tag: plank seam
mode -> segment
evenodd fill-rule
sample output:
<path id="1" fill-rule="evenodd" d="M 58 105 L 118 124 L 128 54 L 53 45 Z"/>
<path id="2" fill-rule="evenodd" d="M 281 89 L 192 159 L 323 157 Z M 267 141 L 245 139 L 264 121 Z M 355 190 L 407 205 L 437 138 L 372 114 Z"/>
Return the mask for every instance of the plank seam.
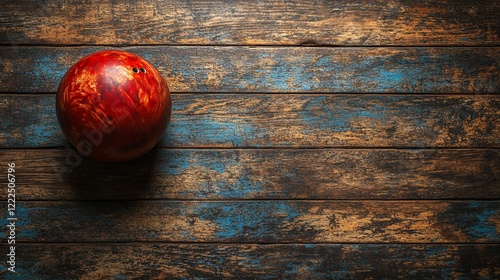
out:
<path id="1" fill-rule="evenodd" d="M 447 147 L 441 146 L 437 147 L 427 146 L 418 147 L 410 146 L 382 146 L 378 147 L 370 146 L 325 146 L 303 147 L 281 147 L 277 146 L 273 147 L 255 147 L 257 146 L 242 147 L 207 146 L 160 146 L 156 149 L 163 150 L 181 150 L 185 151 L 190 150 L 196 151 L 197 150 L 211 150 L 216 151 L 233 150 L 240 150 L 249 151 L 254 150 L 258 151 L 262 150 L 275 150 L 284 151 L 288 150 L 293 151 L 304 150 L 329 151 L 336 150 L 340 151 L 345 150 L 355 150 L 359 151 L 366 150 L 378 150 L 382 151 L 386 150 L 391 151 L 425 151 L 448 150 L 499 150 L 500 146 L 476 147 L 472 146 L 462 147 Z M 0 147 L 0 150 L 63 150 L 67 148 L 67 146 L 49 146 L 31 147 L 14 146 L 10 147 Z"/>
<path id="2" fill-rule="evenodd" d="M 422 199 L 342 199 L 323 199 L 291 198 L 287 199 L 271 198 L 228 199 L 182 199 L 178 198 L 174 199 L 150 198 L 152 199 L 118 199 L 114 200 L 106 199 L 84 200 L 25 200 L 17 199 L 16 202 L 48 202 L 64 204 L 69 203 L 73 203 L 86 202 L 91 203 L 114 202 L 150 202 L 154 203 L 163 202 L 171 202 L 176 203 L 176 202 L 213 203 L 227 203 L 242 202 L 246 203 L 269 202 L 313 202 L 318 203 L 351 202 L 355 203 L 356 202 L 382 202 L 380 203 L 391 202 L 395 203 L 404 202 L 427 202 L 440 203 L 438 202 L 456 203 L 467 202 L 465 203 L 476 202 L 500 202 L 500 198 L 483 198 L 479 199 L 475 198 L 450 198 Z M 6 202 L 0 202 L 0 205 L 6 204 Z"/>
<path id="3" fill-rule="evenodd" d="M 118 48 L 141 47 L 238 47 L 261 48 L 340 48 L 389 48 L 387 49 L 396 48 L 495 48 L 500 47 L 500 43 L 482 44 L 430 44 L 392 45 L 388 44 L 372 45 L 352 44 L 354 45 L 344 44 L 314 44 L 308 43 L 286 44 L 274 45 L 276 44 L 110 44 L 32 44 L 21 43 L 17 44 L 7 43 L 0 43 L 0 47 L 48 47 L 52 48 L 85 47 L 101 47 Z"/>
<path id="4" fill-rule="evenodd" d="M 121 244 L 119 245 L 140 244 L 168 244 L 173 245 L 175 244 L 184 245 L 248 245 L 271 246 L 276 245 L 282 246 L 291 245 L 318 245 L 323 246 L 346 245 L 371 245 L 380 246 L 397 245 L 410 246 L 427 245 L 450 246 L 459 246 L 482 245 L 492 245 L 499 246 L 500 243 L 496 242 L 489 243 L 485 242 L 473 242 L 469 243 L 459 242 L 427 242 L 417 243 L 413 242 L 409 243 L 399 242 L 369 242 L 365 243 L 361 242 L 331 242 L 333 243 L 321 242 L 318 243 L 314 242 L 271 242 L 267 243 L 263 242 L 220 242 L 198 241 L 113 241 L 100 241 L 84 242 L 72 241 L 46 242 L 34 241 L 36 242 L 24 241 L 16 241 L 16 244 L 47 245 L 56 245 L 60 244 L 69 245 L 87 245 L 96 244 L 103 245 L 107 244 L 112 245 Z"/>

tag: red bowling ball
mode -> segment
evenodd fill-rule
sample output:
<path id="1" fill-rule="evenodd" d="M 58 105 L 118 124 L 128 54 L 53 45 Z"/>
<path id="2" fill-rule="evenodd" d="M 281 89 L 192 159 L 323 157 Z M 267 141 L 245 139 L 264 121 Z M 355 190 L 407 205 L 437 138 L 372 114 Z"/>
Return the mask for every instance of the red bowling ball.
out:
<path id="1" fill-rule="evenodd" d="M 58 120 L 64 134 L 80 154 L 105 162 L 122 162 L 135 159 L 147 153 L 160 141 L 170 121 L 172 103 L 168 86 L 158 70 L 150 63 L 143 58 L 135 54 L 119 50 L 107 50 L 91 54 L 76 62 L 67 72 L 62 79 L 58 88 L 56 100 L 56 111 Z"/>

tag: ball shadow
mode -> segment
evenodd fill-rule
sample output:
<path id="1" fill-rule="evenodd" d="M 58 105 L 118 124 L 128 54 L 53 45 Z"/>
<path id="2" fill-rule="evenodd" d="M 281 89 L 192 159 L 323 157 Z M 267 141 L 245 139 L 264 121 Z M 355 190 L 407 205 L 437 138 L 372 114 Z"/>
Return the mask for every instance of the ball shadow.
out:
<path id="1" fill-rule="evenodd" d="M 137 159 L 128 162 L 120 163 L 110 163 L 102 162 L 88 158 L 83 158 L 80 164 L 72 169 L 71 172 L 65 173 L 65 181 L 69 184 L 72 189 L 74 200 L 130 200 L 145 199 L 152 186 L 156 160 L 160 151 L 157 146 L 145 155 Z"/>
<path id="2" fill-rule="evenodd" d="M 70 239 L 78 238 L 82 240 L 92 242 L 98 240 L 115 242 L 138 240 L 133 230 L 129 230 L 131 225 L 142 225 L 142 220 L 151 218 L 143 213 L 151 210 L 151 205 L 148 200 L 154 198 L 155 188 L 158 188 L 158 177 L 155 167 L 162 152 L 160 148 L 155 148 L 147 154 L 133 161 L 121 163 L 105 163 L 88 158 L 84 158 L 79 165 L 73 168 L 72 172 L 66 174 L 65 180 L 67 187 L 71 188 L 73 202 L 61 206 L 76 210 L 78 217 L 74 218 L 80 224 L 68 223 L 56 231 L 71 232 Z"/>

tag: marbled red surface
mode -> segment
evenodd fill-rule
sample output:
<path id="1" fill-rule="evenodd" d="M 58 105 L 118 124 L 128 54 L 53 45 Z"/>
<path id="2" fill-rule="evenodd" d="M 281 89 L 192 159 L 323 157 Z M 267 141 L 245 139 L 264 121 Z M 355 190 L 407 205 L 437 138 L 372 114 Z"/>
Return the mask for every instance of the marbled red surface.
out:
<path id="1" fill-rule="evenodd" d="M 149 62 L 137 55 L 128 52 L 116 50 L 107 50 L 94 53 L 81 59 L 70 68 L 62 79 L 57 92 L 56 110 L 58 119 L 64 133 L 70 142 L 80 153 L 102 161 L 118 162 L 132 160 L 148 152 L 159 142 L 169 122 L 171 113 L 171 98 L 167 83 L 156 68 Z"/>

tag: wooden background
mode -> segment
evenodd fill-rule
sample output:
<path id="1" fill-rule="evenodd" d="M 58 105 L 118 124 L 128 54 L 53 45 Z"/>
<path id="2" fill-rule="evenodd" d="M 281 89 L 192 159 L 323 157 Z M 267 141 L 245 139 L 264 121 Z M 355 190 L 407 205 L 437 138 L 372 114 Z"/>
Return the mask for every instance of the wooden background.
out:
<path id="1" fill-rule="evenodd" d="M 0 0 L 0 156 L 2 188 L 0 279 L 161 279 L 165 278 L 332 279 L 500 279 L 500 47 L 500 3 L 496 0 L 417 1 L 409 0 L 366 1 L 275 0 L 263 1 L 148 0 L 142 1 Z M 117 48 L 140 54 L 159 68 L 173 91 L 173 115 L 171 125 L 157 149 L 137 161 L 121 164 L 106 164 L 78 157 L 61 134 L 55 115 L 55 92 L 64 72 L 77 60 L 93 51 Z M 6 170 L 8 161 L 16 163 L 17 201 L 16 274 L 7 271 L 7 220 Z"/>

